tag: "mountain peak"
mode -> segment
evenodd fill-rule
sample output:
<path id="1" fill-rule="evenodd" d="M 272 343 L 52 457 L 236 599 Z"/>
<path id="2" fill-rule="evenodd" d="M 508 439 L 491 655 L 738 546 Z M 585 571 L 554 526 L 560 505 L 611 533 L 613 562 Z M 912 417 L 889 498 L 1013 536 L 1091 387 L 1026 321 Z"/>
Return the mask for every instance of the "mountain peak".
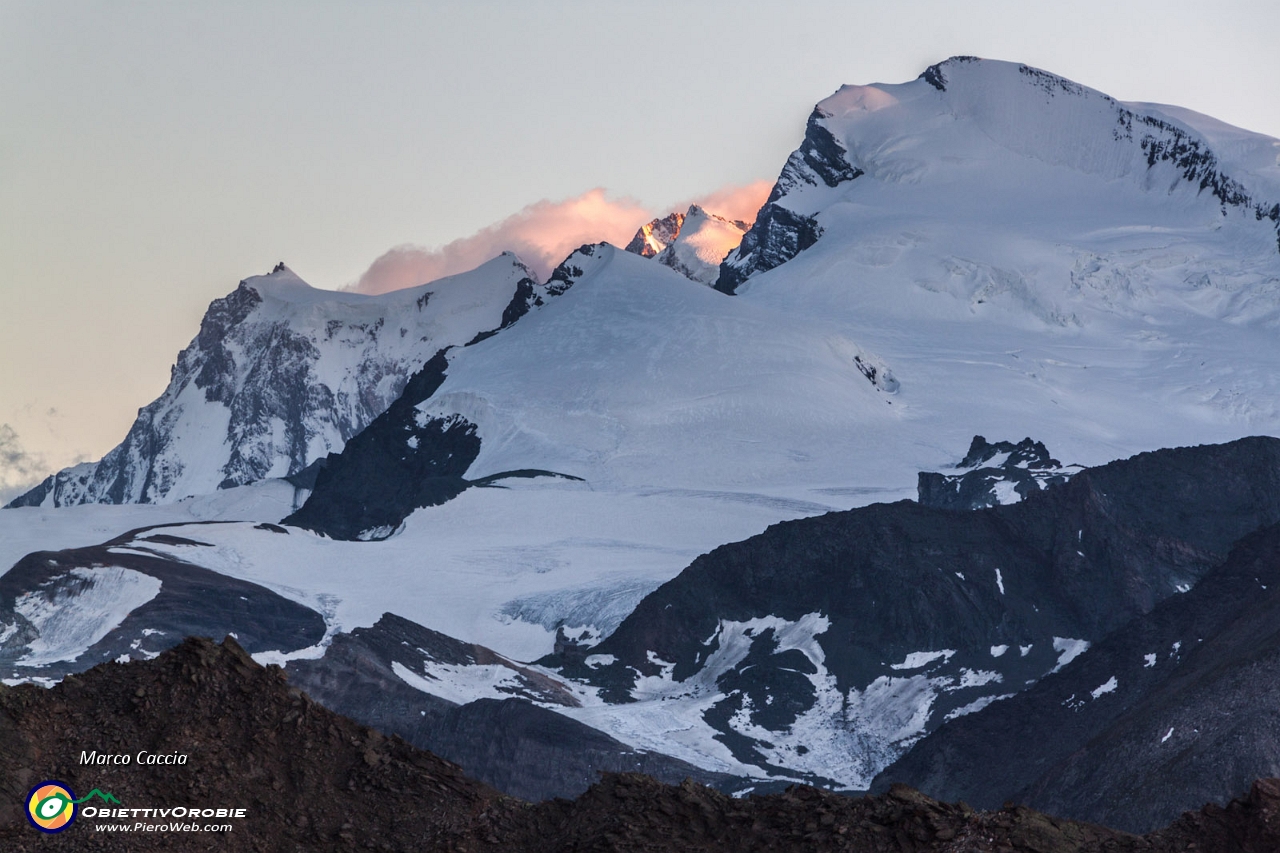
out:
<path id="1" fill-rule="evenodd" d="M 946 91 L 945 69 L 949 66 L 953 66 L 958 64 L 982 61 L 980 57 L 959 55 L 951 57 L 945 61 L 929 66 L 917 79 L 923 80 L 940 91 Z"/>
<path id="2" fill-rule="evenodd" d="M 853 201 L 861 211 L 877 207 L 924 221 L 1039 221 L 1042 228 L 1059 229 L 1064 210 L 1096 221 L 1096 227 L 1128 227 L 1141 220 L 1157 228 L 1177 211 L 1192 211 L 1200 224 L 1231 218 L 1235 227 L 1280 247 L 1280 172 L 1275 155 L 1278 141 L 1172 108 L 1122 103 L 1102 92 L 1029 65 L 960 55 L 929 67 L 917 79 L 899 84 L 845 85 L 816 105 L 799 148 L 791 155 L 752 228 L 722 268 L 717 288 L 732 293 L 749 277 L 773 269 L 814 245 L 832 221 L 858 215 L 840 203 Z M 853 239 L 866 239 L 865 227 Z"/>
<path id="3" fill-rule="evenodd" d="M 266 479 L 290 476 L 342 447 L 399 397 L 408 380 L 433 354 L 509 324 L 508 309 L 534 294 L 529 271 L 514 254 L 504 253 L 475 269 L 417 287 L 374 296 L 313 288 L 282 263 L 267 274 L 243 279 L 235 291 L 211 303 L 194 341 L 178 355 L 166 392 L 142 410 L 122 443 L 97 463 L 61 471 L 13 504 L 63 506 L 85 503 L 166 503 Z"/>
<path id="4" fill-rule="evenodd" d="M 717 281 L 721 261 L 739 245 L 747 228 L 745 223 L 732 221 L 712 213 L 695 204 L 689 207 L 679 230 L 665 248 L 654 257 L 656 261 L 675 270 L 691 280 L 710 285 Z"/>
<path id="5" fill-rule="evenodd" d="M 673 212 L 664 217 L 656 218 L 641 227 L 624 250 L 649 258 L 655 256 L 664 250 L 677 237 L 684 222 L 685 214 Z"/>
<path id="6" fill-rule="evenodd" d="M 624 250 L 643 257 L 652 258 L 691 279 L 706 284 L 713 284 L 719 276 L 719 266 L 727 254 L 738 246 L 749 227 L 747 223 L 722 217 L 695 203 L 690 205 L 685 213 L 673 212 L 665 217 L 655 219 L 640 228 Z"/>

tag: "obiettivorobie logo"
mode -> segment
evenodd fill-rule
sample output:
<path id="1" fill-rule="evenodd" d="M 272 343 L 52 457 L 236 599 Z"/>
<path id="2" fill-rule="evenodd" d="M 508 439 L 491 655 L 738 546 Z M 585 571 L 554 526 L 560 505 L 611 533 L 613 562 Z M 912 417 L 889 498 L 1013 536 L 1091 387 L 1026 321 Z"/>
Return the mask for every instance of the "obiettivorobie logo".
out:
<path id="1" fill-rule="evenodd" d="M 62 832 L 80 817 L 94 821 L 92 830 L 110 832 L 232 832 L 234 827 L 229 823 L 214 824 L 178 823 L 171 819 L 190 818 L 246 818 L 248 810 L 244 808 L 204 808 L 192 806 L 162 807 L 124 807 L 120 800 L 112 794 L 96 788 L 84 797 L 76 798 L 69 786 L 57 780 L 47 780 L 32 788 L 27 796 L 26 809 L 29 822 L 41 832 L 52 834 Z M 135 819 L 134 823 L 101 823 L 102 819 Z M 87 804 L 94 799 L 101 801 L 99 805 Z M 157 818 L 170 822 L 151 823 Z"/>
<path id="2" fill-rule="evenodd" d="M 27 797 L 27 813 L 29 821 L 42 832 L 51 834 L 63 831 L 73 823 L 77 814 L 77 806 L 96 797 L 107 803 L 120 804 L 119 800 L 113 795 L 95 788 L 83 798 L 77 799 L 68 786 L 58 780 L 47 780 L 32 788 Z"/>

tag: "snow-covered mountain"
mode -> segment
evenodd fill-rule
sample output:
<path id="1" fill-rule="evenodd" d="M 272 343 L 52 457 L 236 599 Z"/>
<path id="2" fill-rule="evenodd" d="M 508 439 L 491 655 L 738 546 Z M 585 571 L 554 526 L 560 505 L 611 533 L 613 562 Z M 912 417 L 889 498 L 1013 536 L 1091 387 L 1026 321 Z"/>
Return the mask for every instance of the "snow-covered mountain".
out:
<path id="1" fill-rule="evenodd" d="M 946 467 L 975 433 L 1034 436 L 1077 464 L 1091 465 L 1153 447 L 1229 439 L 1280 428 L 1273 329 L 1280 311 L 1280 255 L 1269 200 L 1280 183 L 1275 141 L 1176 111 L 1132 106 L 1043 72 L 1004 62 L 951 59 L 908 84 L 846 87 L 819 104 L 758 220 L 720 274 L 743 273 L 734 299 L 696 288 L 637 256 L 605 246 L 569 259 L 562 298 L 505 335 L 451 356 L 446 379 L 416 407 L 421 419 L 469 425 L 475 443 L 464 479 L 473 481 L 508 471 L 536 469 L 579 477 L 593 489 L 717 495 L 719 500 L 771 502 L 805 514 L 913 487 L 917 472 Z M 677 252 L 695 212 L 656 257 Z M 782 223 L 809 223 L 785 234 Z"/>
<path id="2" fill-rule="evenodd" d="M 747 228 L 745 223 L 729 220 L 706 211 L 693 204 L 688 210 L 678 235 L 654 258 L 657 262 L 665 265 L 693 280 L 707 284 L 715 284 L 718 278 L 720 264 L 730 252 L 739 245 Z"/>
<path id="3" fill-rule="evenodd" d="M 785 489 L 822 482 L 838 489 L 845 481 L 829 470 L 829 459 L 804 447 L 817 439 L 854 460 L 860 439 L 846 428 L 852 421 L 892 433 L 897 420 L 892 395 L 858 368 L 876 358 L 834 330 L 805 320 L 783 321 L 743 300 L 731 299 L 637 255 L 601 244 L 578 249 L 552 276 L 560 295 L 501 335 L 452 352 L 427 394 L 413 399 L 414 415 L 390 432 L 399 440 L 351 448 L 368 461 L 344 460 L 343 468 L 360 471 L 367 488 L 349 482 L 341 491 L 358 499 L 360 517 L 381 505 L 399 507 L 396 517 L 370 517 L 369 525 L 393 530 L 420 503 L 404 505 L 400 497 L 443 475 L 477 482 L 511 471 L 542 471 L 574 478 L 595 492 L 600 512 L 611 512 L 604 490 L 668 496 L 700 494 L 740 517 L 734 503 L 772 503 L 787 513 L 825 511 L 835 504 L 754 493 L 757 487 Z M 323 481 L 297 519 L 335 536 L 349 536 L 345 523 L 321 523 L 311 514 L 315 504 L 335 497 Z M 438 440 L 420 432 L 434 423 Z M 654 529 L 655 544 L 665 537 Z"/>
<path id="4" fill-rule="evenodd" d="M 407 617 L 520 658 L 552 645 L 557 629 L 589 646 L 616 626 L 603 601 L 634 602 L 673 565 L 663 546 L 713 540 L 766 515 L 781 520 L 915 493 L 917 472 L 956 466 L 974 434 L 1034 436 L 1073 464 L 1094 465 L 1149 448 L 1221 441 L 1280 430 L 1280 352 L 1273 343 L 1280 288 L 1280 255 L 1268 201 L 1280 170 L 1260 158 L 1277 143 L 1173 110 L 1127 106 L 1059 78 L 1007 63 L 952 60 L 907 85 L 846 87 L 820 105 L 752 233 L 725 267 L 749 271 L 729 298 L 639 257 L 604 245 L 570 259 L 564 294 L 505 334 L 455 353 L 437 390 L 414 405 L 422 421 L 466 423 L 477 443 L 464 480 L 527 468 L 572 475 L 581 481 L 531 480 L 500 493 L 480 489 L 404 517 L 402 532 L 379 548 L 408 549 L 413 540 L 432 542 L 430 596 L 396 588 Z M 677 670 L 635 711 L 597 710 L 597 720 L 630 719 L 611 734 L 719 770 L 744 771 L 730 752 L 683 742 L 678 724 L 656 737 L 666 698 L 689 686 Z M 825 647 L 817 603 L 773 627 L 811 650 Z M 767 760 L 779 772 L 814 772 L 814 758 L 778 749 Z M 889 751 L 830 775 L 854 785 L 893 753 Z M 488 542 L 482 558 L 463 542 L 457 524 L 472 526 L 471 539 Z M 770 613 L 726 614 L 739 628 Z M 376 483 L 395 484 L 395 470 L 379 470 Z M 294 562 L 273 543 L 276 564 Z M 1052 651 L 1052 635 L 1029 643 Z"/>
<path id="5" fill-rule="evenodd" d="M 506 254 L 470 272 L 377 297 L 313 289 L 281 263 L 268 275 L 245 279 L 234 292 L 211 303 L 195 339 L 179 355 L 165 393 L 142 409 L 124 441 L 97 463 L 86 463 L 64 470 L 13 502 L 13 506 L 67 506 L 85 503 L 163 503 L 265 479 L 296 474 L 316 460 L 339 449 L 399 397 L 409 376 L 441 348 L 465 344 L 478 334 L 497 329 L 521 289 L 530 290 L 534 276 L 514 255 Z"/>
<path id="6" fill-rule="evenodd" d="M 541 286 L 508 257 L 470 274 L 490 282 L 492 299 L 456 302 L 467 321 L 430 336 L 406 328 L 403 315 L 444 306 L 447 281 L 381 298 L 379 346 L 404 338 L 406 365 L 359 437 L 300 443 L 308 452 L 261 451 L 289 419 L 251 419 L 244 448 L 233 455 L 223 394 L 194 359 L 234 360 L 248 316 L 194 343 L 193 363 L 107 466 L 92 499 L 170 500 L 190 492 L 292 472 L 338 449 L 291 528 L 229 523 L 167 532 L 202 545 L 150 541 L 145 549 L 270 590 L 324 615 L 328 636 L 372 626 L 387 612 L 518 663 L 545 658 L 578 705 L 564 712 L 638 750 L 655 750 L 718 772 L 863 784 L 919 736 L 1043 676 L 1117 622 L 1198 581 L 1233 540 L 1187 536 L 1178 517 L 1140 544 L 1146 562 L 1112 573 L 1137 524 L 1119 523 L 1115 493 L 1084 474 L 1042 491 L 1057 470 L 1043 448 L 1078 466 L 1096 466 L 1142 451 L 1280 433 L 1280 205 L 1280 143 L 1179 109 L 1123 103 L 1069 81 L 1017 64 L 955 58 L 902 85 L 847 86 L 819 104 L 756 222 L 719 267 L 716 290 L 653 258 L 700 258 L 698 237 L 723 226 L 694 214 L 653 222 L 632 253 L 602 244 L 580 248 Z M 992 456 L 964 454 L 974 435 L 1032 437 L 1022 490 L 1023 502 L 975 514 L 899 504 L 858 515 L 852 534 L 832 518 L 768 526 L 916 494 L 919 471 L 966 470 L 1000 498 Z M 1094 555 L 1085 528 L 1028 524 L 1017 542 L 1000 520 L 1026 519 L 1058 489 L 1075 490 L 1073 509 L 1117 533 Z M 452 664 L 445 677 L 401 679 L 428 694 L 505 698 L 479 671 Z M 1115 610 L 1089 622 L 1096 600 L 1073 582 L 1131 581 Z M 913 594 L 974 615 L 931 633 Z M 787 586 L 791 558 L 808 567 L 779 612 L 754 579 Z M 891 575 L 914 539 L 938 545 L 914 556 L 908 584 Z M 895 604 L 882 624 L 861 610 L 868 590 Z M 847 557 L 870 543 L 884 552 L 850 576 Z M 834 577 L 866 582 L 836 602 Z M 708 604 L 682 626 L 689 600 Z M 1015 587 L 1013 565 L 1033 584 Z M 1182 508 L 1194 520 L 1214 507 Z"/>
<path id="7" fill-rule="evenodd" d="M 627 247 L 626 251 L 652 258 L 691 279 L 706 284 L 716 284 L 720 274 L 720 265 L 731 251 L 738 247 L 749 227 L 745 222 L 725 218 L 709 212 L 696 204 L 690 206 L 685 214 L 673 213 L 663 219 L 656 219 L 641 227 Z"/>
<path id="8" fill-rule="evenodd" d="M 1186 288 L 1220 290 L 1219 298 L 1202 300 L 1252 316 L 1274 310 L 1273 302 L 1249 291 L 1249 285 L 1270 280 L 1253 264 L 1223 264 L 1229 281 L 1213 282 L 1225 251 L 1193 261 L 1190 242 L 1221 230 L 1213 242 L 1251 255 L 1280 247 L 1280 177 L 1276 141 L 1180 108 L 1118 102 L 1105 94 L 1029 66 L 959 56 L 929 68 L 914 82 L 893 85 L 845 86 L 814 107 L 802 145 L 790 156 L 767 202 L 739 248 L 724 263 L 717 287 L 733 293 L 749 278 L 788 262 L 829 233 L 826 245 L 841 244 L 851 262 L 874 269 L 892 267 L 896 282 L 941 290 L 970 303 L 1009 302 L 1056 324 L 1080 319 L 1070 296 L 1081 290 L 1105 305 L 1148 293 L 1157 272 L 1177 267 Z M 945 268 L 932 270 L 919 263 L 927 259 Z"/>

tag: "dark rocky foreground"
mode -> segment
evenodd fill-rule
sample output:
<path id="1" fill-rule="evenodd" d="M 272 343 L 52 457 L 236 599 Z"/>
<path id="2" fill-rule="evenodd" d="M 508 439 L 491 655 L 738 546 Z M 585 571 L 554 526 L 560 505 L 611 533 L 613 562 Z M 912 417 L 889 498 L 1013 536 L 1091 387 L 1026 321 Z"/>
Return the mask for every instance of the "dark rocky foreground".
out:
<path id="1" fill-rule="evenodd" d="M 258 666 L 234 641 L 189 640 L 152 661 L 102 665 L 47 690 L 29 685 L 0 689 L 0 850 L 17 851 L 56 849 L 118 851 L 182 850 L 277 851 L 363 850 L 542 851 L 739 851 L 751 850 L 946 851 L 1215 851 L 1245 853 L 1280 850 L 1280 780 L 1258 781 L 1247 796 L 1224 807 L 1210 806 L 1146 837 L 1049 817 L 1019 806 L 986 813 L 940 803 L 899 785 L 879 797 L 851 798 L 800 786 L 780 795 L 735 799 L 691 782 L 672 787 L 638 775 L 609 775 L 580 798 L 530 806 L 468 778 L 454 765 L 326 710 L 289 685 L 279 668 Z M 125 808 L 234 807 L 249 810 L 229 833 L 95 831 L 108 822 L 82 816 L 64 833 L 46 837 L 27 825 L 22 813 L 28 788 L 49 778 L 65 781 L 78 795 L 95 788 L 113 794 Z M 85 766 L 78 763 L 82 749 L 111 754 L 184 753 L 190 757 L 184 766 Z"/>

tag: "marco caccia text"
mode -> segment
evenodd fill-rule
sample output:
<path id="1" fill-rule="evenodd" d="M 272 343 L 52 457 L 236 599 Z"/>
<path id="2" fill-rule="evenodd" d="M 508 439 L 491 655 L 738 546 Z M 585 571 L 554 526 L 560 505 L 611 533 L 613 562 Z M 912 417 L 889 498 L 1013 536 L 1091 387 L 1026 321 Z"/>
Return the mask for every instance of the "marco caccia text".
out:
<path id="1" fill-rule="evenodd" d="M 85 765 L 184 765 L 188 763 L 188 755 L 180 753 L 152 753 L 142 750 L 133 755 L 125 754 L 113 754 L 99 753 L 95 751 L 81 751 L 79 763 Z"/>

